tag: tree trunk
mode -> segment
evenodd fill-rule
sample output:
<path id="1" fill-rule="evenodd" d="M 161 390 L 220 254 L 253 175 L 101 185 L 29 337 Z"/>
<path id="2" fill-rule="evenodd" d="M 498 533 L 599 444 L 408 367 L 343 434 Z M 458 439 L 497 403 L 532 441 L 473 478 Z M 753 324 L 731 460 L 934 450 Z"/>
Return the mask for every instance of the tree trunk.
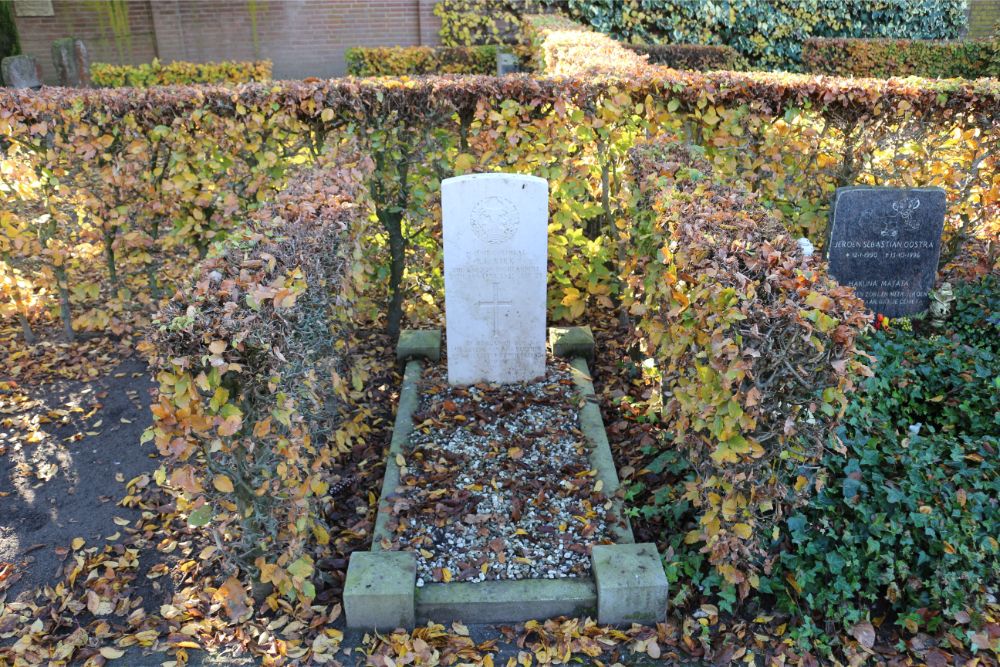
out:
<path id="1" fill-rule="evenodd" d="M 389 278 L 390 298 L 387 321 L 387 332 L 393 339 L 397 338 L 400 332 L 402 319 L 403 291 L 402 283 L 405 266 L 405 260 L 406 240 L 402 231 L 402 212 L 384 212 L 379 216 L 389 236 L 390 260 L 390 274 Z"/>
<path id="2" fill-rule="evenodd" d="M 118 286 L 118 280 L 115 255 L 113 245 L 114 237 L 114 233 L 110 233 L 106 231 L 103 233 L 104 241 L 105 257 L 110 281 L 113 286 Z"/>
<path id="3" fill-rule="evenodd" d="M 60 302 L 60 314 L 63 325 L 64 336 L 69 343 L 75 341 L 75 334 L 72 325 L 72 313 L 69 295 L 67 275 L 65 269 L 61 267 L 56 267 L 55 272 L 58 286 Z"/>
<path id="4" fill-rule="evenodd" d="M 20 289 L 16 284 L 13 287 L 13 298 L 17 312 L 18 321 L 22 329 L 22 335 L 27 345 L 33 345 L 36 341 L 32 328 L 26 314 L 23 300 L 21 296 Z"/>

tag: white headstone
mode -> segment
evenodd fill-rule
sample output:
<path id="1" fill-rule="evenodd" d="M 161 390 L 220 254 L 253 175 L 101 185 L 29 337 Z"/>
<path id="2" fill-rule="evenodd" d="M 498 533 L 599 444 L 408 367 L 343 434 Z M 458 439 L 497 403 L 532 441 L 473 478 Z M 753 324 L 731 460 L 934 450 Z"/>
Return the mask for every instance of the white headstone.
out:
<path id="1" fill-rule="evenodd" d="M 545 374 L 548 187 L 546 179 L 524 175 L 491 173 L 460 176 L 442 181 L 445 296 L 447 328 L 448 375 L 450 384 L 470 384 L 478 382 L 508 383 L 532 380 Z"/>

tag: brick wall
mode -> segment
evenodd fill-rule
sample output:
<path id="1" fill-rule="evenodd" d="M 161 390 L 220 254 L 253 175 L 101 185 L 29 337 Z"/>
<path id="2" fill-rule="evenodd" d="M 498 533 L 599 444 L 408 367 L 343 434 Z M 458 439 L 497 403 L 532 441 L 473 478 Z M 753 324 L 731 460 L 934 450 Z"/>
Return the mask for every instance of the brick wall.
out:
<path id="1" fill-rule="evenodd" d="M 968 38 L 983 38 L 990 37 L 995 26 L 1000 23 L 1000 0 L 970 0 Z"/>
<path id="2" fill-rule="evenodd" d="M 130 48 L 120 53 L 112 34 L 105 28 L 102 35 L 99 14 L 91 4 L 74 0 L 53 0 L 54 17 L 16 18 L 24 52 L 40 59 L 48 83 L 55 75 L 49 48 L 53 39 L 73 35 L 85 40 L 93 62 L 149 62 L 154 56 L 165 62 L 180 60 L 201 62 L 263 58 L 273 61 L 275 78 L 333 77 L 345 73 L 344 50 L 352 46 L 438 44 L 439 20 L 433 14 L 434 0 L 240 0 L 129 0 Z M 255 41 L 250 8 L 256 6 L 257 36 Z"/>
<path id="3" fill-rule="evenodd" d="M 53 17 L 15 17 L 23 53 L 36 57 L 42 68 L 44 82 L 51 84 L 56 83 L 56 74 L 51 53 L 52 40 L 73 36 L 83 39 L 90 55 L 91 62 L 123 62 L 134 63 L 149 62 L 156 54 L 155 41 L 149 1 L 128 3 L 130 34 L 122 39 L 116 40 L 108 22 L 90 3 L 74 0 L 53 0 Z"/>

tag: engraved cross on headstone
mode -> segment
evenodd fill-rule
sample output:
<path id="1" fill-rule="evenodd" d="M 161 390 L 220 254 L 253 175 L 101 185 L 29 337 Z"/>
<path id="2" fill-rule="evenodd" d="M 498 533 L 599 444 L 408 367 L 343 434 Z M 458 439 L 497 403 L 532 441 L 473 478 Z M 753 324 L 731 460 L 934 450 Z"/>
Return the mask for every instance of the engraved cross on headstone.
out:
<path id="1" fill-rule="evenodd" d="M 493 297 L 492 301 L 481 301 L 477 302 L 477 306 L 481 308 L 486 307 L 491 309 L 492 329 L 492 334 L 496 337 L 499 333 L 499 314 L 500 308 L 508 308 L 514 303 L 510 301 L 501 301 L 499 297 L 499 283 L 493 282 Z"/>

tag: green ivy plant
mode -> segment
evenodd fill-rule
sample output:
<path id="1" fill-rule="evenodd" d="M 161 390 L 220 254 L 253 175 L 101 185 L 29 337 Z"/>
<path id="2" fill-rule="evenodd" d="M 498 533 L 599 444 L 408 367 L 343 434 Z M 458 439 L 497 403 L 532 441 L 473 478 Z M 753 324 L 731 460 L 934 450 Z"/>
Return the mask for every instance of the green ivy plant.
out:
<path id="1" fill-rule="evenodd" d="M 851 402 L 836 439 L 815 474 L 807 477 L 818 491 L 813 501 L 788 519 L 783 527 L 784 553 L 769 586 L 786 609 L 805 608 L 849 625 L 868 619 L 872 609 L 886 608 L 892 620 L 911 631 L 934 631 L 944 620 L 967 616 L 975 623 L 987 597 L 995 594 L 1000 575 L 1000 479 L 998 461 L 1000 443 L 1000 289 L 995 276 L 955 288 L 956 310 L 941 334 L 929 327 L 874 332 L 865 345 L 877 361 L 875 374 Z"/>

